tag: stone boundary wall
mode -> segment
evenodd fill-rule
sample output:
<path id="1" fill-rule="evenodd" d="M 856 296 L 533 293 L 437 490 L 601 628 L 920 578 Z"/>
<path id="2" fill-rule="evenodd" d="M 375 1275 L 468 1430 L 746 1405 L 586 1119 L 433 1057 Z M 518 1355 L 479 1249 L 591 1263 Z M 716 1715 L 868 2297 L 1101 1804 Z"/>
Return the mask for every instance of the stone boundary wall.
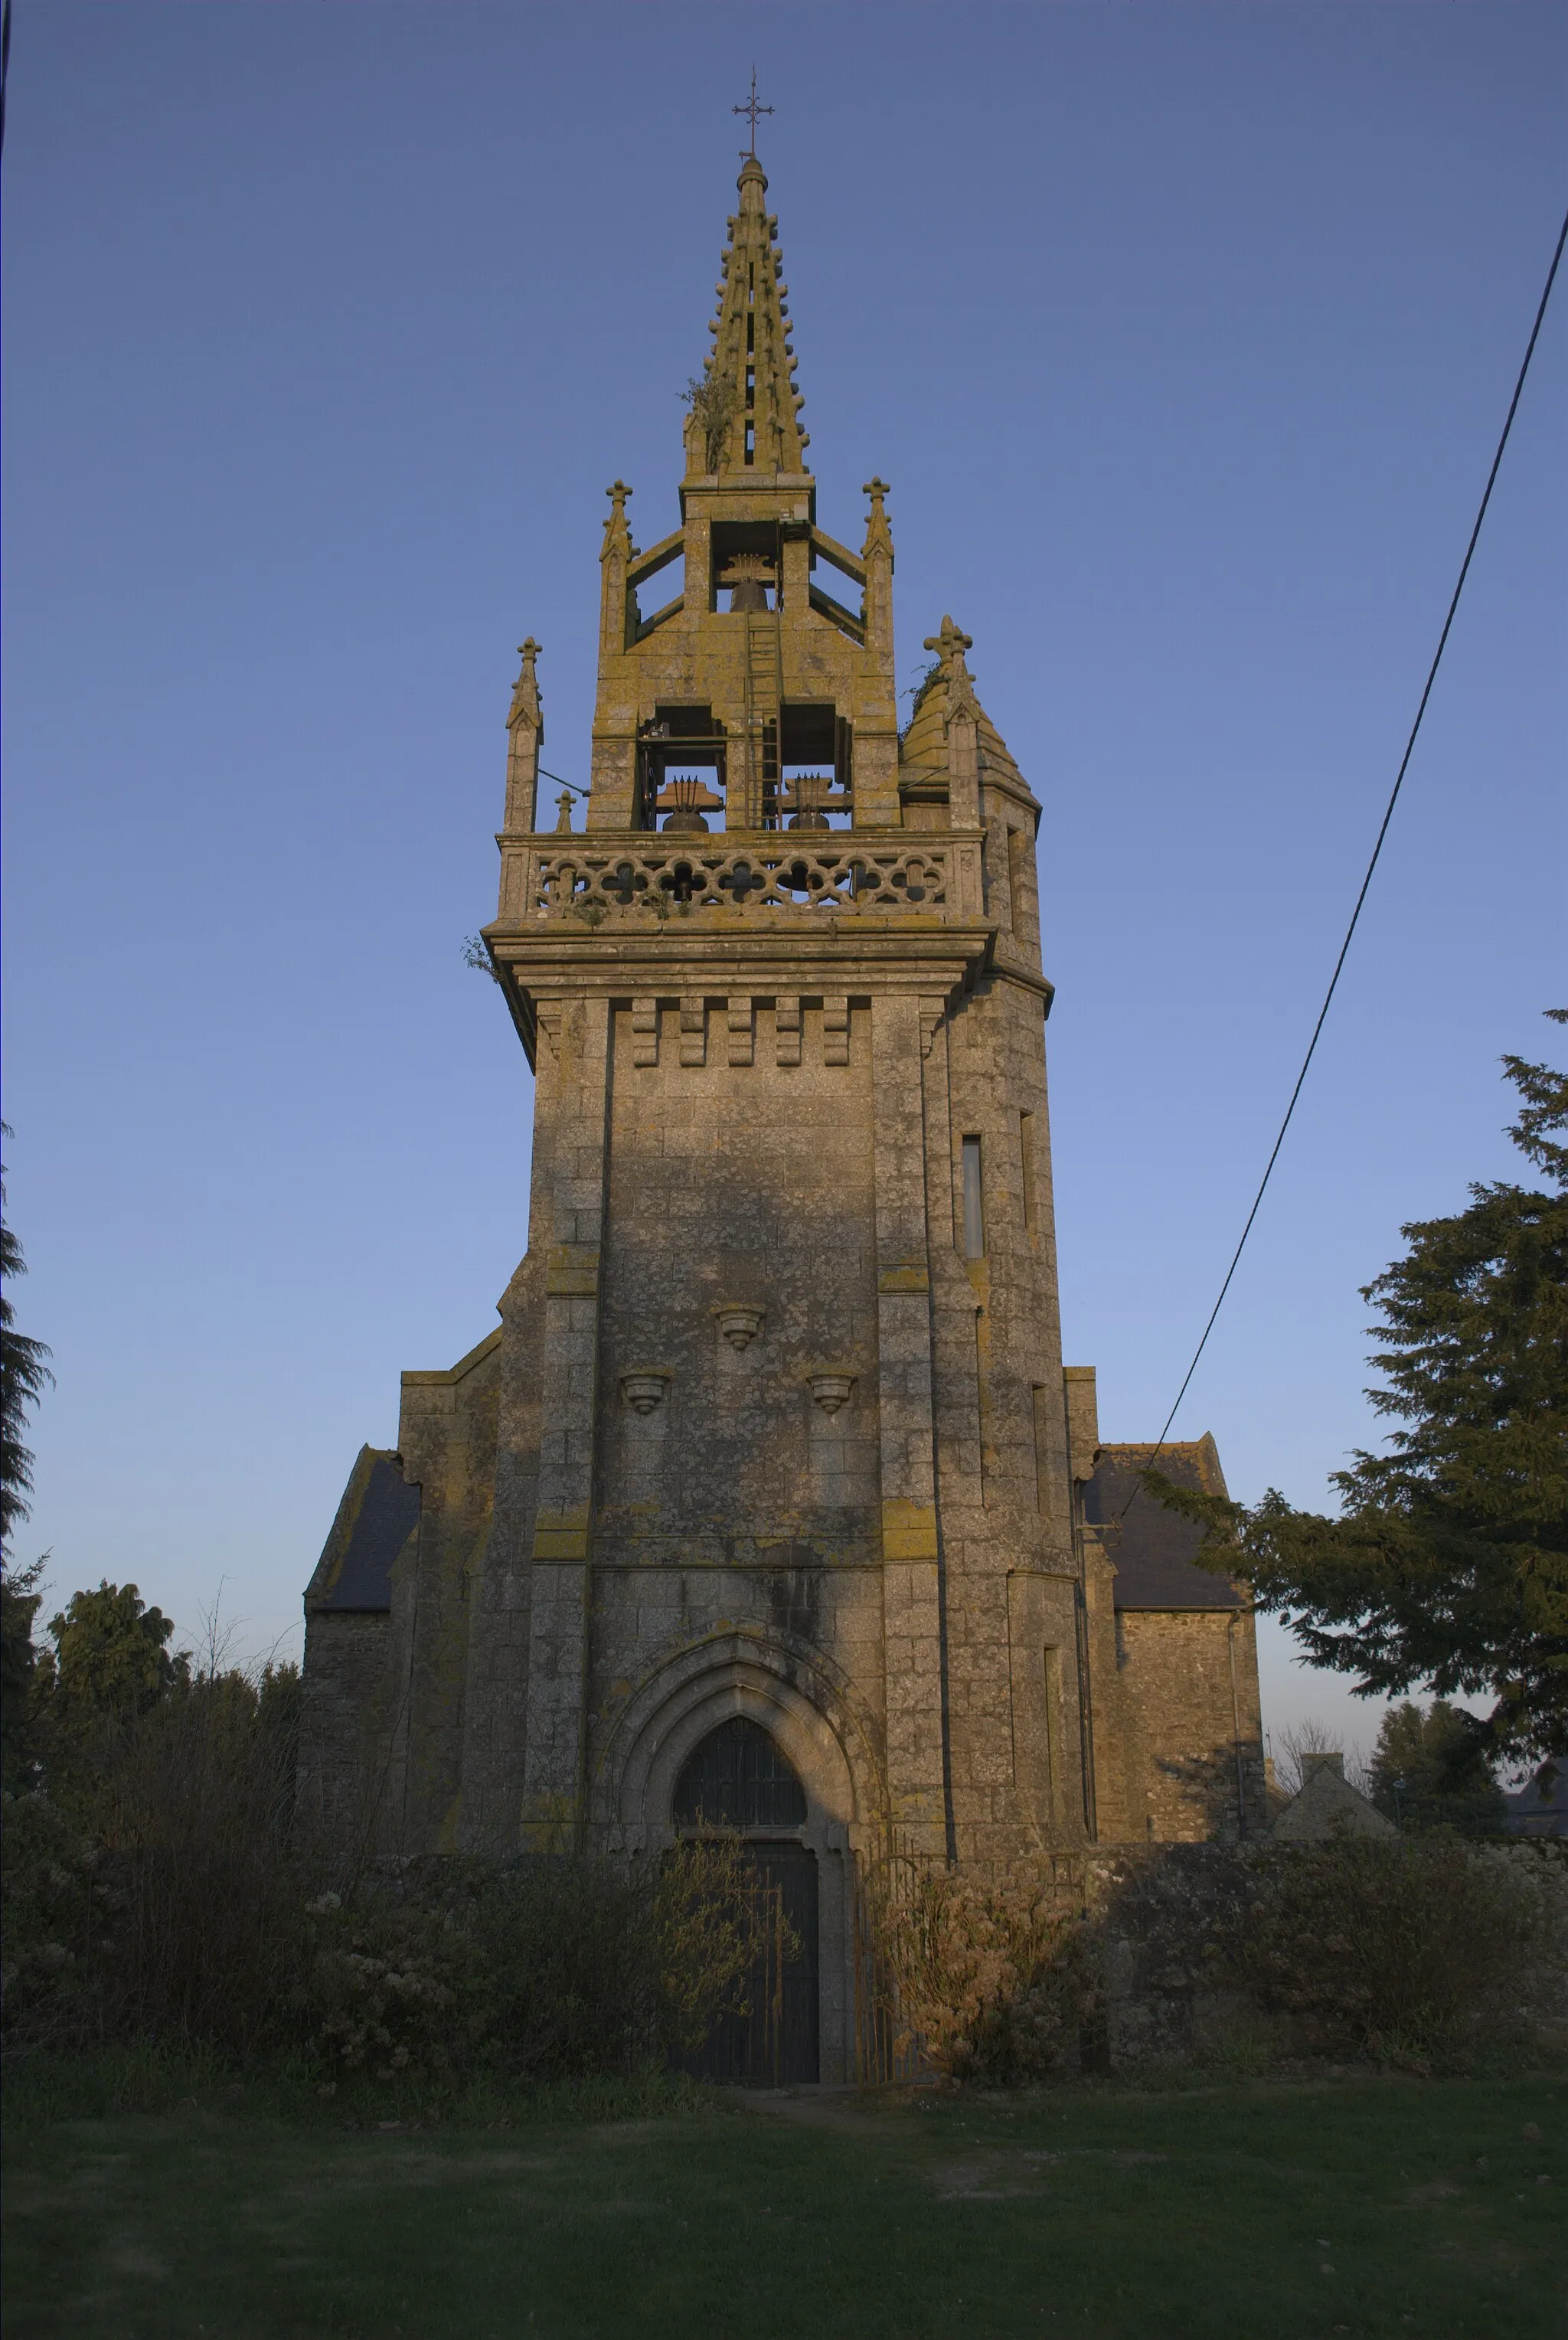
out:
<path id="1" fill-rule="evenodd" d="M 1116 2071 L 1153 2064 L 1200 2062 L 1237 2036 L 1266 2040 L 1280 2053 L 1313 2053 L 1315 2041 L 1294 2034 L 1289 2020 L 1265 2010 L 1239 1991 L 1217 1987 L 1206 1949 L 1267 1879 L 1288 1863 L 1319 1855 L 1326 1846 L 1280 1846 L 1263 1841 L 1253 1844 L 1191 1844 L 1095 1851 L 1085 1857 L 1081 1907 L 1099 1935 L 1104 2017 L 1098 2038 L 1085 2038 L 1085 2064 Z M 1544 1869 L 1553 1877 L 1561 1908 L 1561 1950 L 1568 1962 L 1568 1843 L 1475 1840 L 1474 1852 L 1515 1869 Z M 1535 2024 L 1543 2045 L 1568 2049 L 1568 2022 Z"/>

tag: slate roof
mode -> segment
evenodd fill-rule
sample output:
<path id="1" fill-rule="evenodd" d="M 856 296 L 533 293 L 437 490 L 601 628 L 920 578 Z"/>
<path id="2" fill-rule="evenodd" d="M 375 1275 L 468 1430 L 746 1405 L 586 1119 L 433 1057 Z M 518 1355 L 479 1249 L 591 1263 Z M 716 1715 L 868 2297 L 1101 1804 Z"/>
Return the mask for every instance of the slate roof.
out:
<path id="1" fill-rule="evenodd" d="M 305 1598 L 307 1611 L 379 1613 L 391 1611 L 393 1565 L 418 1530 L 422 1500 L 420 1485 L 405 1482 L 397 1453 L 362 1447 Z"/>
<path id="2" fill-rule="evenodd" d="M 1103 1446 L 1098 1450 L 1096 1471 L 1085 1489 L 1085 1517 L 1088 1523 L 1107 1529 L 1106 1550 L 1116 1571 L 1113 1597 L 1117 1610 L 1236 1610 L 1246 1605 L 1245 1597 L 1228 1578 L 1195 1566 L 1192 1558 L 1203 1542 L 1204 1529 L 1156 1502 L 1137 1484 L 1138 1471 L 1151 1463 L 1176 1484 L 1221 1497 L 1227 1493 L 1214 1439 L 1207 1433 L 1199 1441 L 1167 1444 L 1156 1453 L 1153 1444 Z"/>

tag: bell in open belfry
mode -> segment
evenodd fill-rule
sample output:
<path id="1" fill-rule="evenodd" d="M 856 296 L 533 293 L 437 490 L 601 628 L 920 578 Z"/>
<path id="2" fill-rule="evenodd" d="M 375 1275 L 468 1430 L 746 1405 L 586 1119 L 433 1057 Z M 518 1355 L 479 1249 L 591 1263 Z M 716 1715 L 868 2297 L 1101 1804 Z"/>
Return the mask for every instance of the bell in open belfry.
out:
<path id="1" fill-rule="evenodd" d="M 767 562 L 755 555 L 739 555 L 729 560 L 720 582 L 730 590 L 730 612 L 756 611 L 766 612 L 769 608 L 767 587 L 771 580 L 771 571 Z"/>

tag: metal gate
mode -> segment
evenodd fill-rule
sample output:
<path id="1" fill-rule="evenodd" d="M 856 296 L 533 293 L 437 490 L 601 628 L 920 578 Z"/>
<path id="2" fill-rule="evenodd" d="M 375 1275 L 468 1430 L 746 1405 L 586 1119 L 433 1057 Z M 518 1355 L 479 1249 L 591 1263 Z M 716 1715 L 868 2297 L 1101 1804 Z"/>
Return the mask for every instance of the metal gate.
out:
<path id="1" fill-rule="evenodd" d="M 818 1874 L 815 1852 L 800 1844 L 750 1841 L 742 1848 L 762 1904 L 759 1952 L 745 1985 L 746 2012 L 722 2016 L 690 2067 L 698 2076 L 715 2080 L 773 2086 L 814 2083 L 819 2079 L 819 2010 Z"/>

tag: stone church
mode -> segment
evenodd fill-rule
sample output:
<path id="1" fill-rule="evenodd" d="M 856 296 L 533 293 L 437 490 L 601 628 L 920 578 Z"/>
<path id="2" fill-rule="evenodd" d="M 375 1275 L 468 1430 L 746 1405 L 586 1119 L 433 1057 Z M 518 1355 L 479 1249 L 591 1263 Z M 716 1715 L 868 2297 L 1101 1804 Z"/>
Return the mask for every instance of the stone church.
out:
<path id="1" fill-rule="evenodd" d="M 844 2077 L 856 2068 L 857 1879 L 886 1849 L 994 1872 L 1027 1859 L 1070 1869 L 1089 1846 L 1262 1832 L 1265 1790 L 1253 1620 L 1242 1589 L 1192 1565 L 1197 1532 L 1140 1492 L 1138 1445 L 1100 1444 L 1093 1369 L 1062 1365 L 1047 1106 L 1037 798 L 978 698 L 966 633 L 944 617 L 909 719 L 899 729 L 887 485 L 874 476 L 858 550 L 819 524 L 775 219 L 755 154 L 746 157 L 720 267 L 711 357 L 689 405 L 677 527 L 639 550 L 619 480 L 603 529 L 598 692 L 585 825 L 547 805 L 537 643 L 526 641 L 510 713 L 498 912 L 483 940 L 537 1087 L 526 1253 L 498 1303 L 499 1324 L 450 1368 L 403 1373 L 397 1452 L 362 1451 L 307 1593 L 302 1796 L 331 1825 L 378 1852 L 517 1854 L 566 1841 L 650 1854 L 703 1821 L 743 1830 L 803 1943 L 786 2077 Z M 1218 1455 L 1210 1438 L 1162 1452 L 1170 1476 L 1221 1492 Z"/>

